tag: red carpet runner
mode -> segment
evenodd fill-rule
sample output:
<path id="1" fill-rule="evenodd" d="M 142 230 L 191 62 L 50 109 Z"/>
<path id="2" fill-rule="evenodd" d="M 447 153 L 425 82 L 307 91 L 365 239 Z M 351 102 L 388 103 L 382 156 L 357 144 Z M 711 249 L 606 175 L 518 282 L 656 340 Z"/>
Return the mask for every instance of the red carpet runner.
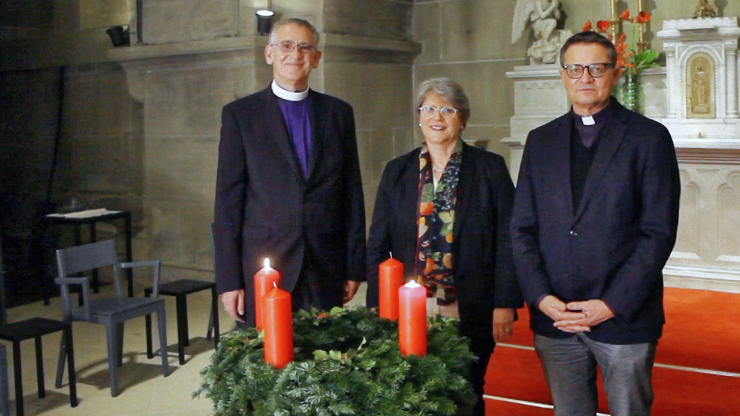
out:
<path id="1" fill-rule="evenodd" d="M 657 351 L 653 382 L 655 391 L 654 416 L 723 416 L 740 415 L 740 337 L 740 294 L 671 288 L 667 288 L 665 293 L 666 323 Z M 528 327 L 528 312 L 520 309 L 520 319 L 515 326 L 515 334 L 508 344 L 497 346 L 488 369 L 486 387 L 486 394 L 503 398 L 549 405 L 552 401 L 537 357 L 532 348 L 532 334 Z M 553 415 L 553 410 L 494 399 L 487 401 L 487 416 L 528 416 Z M 726 375 L 708 374 L 660 365 L 677 366 L 731 373 L 737 373 Z M 600 413 L 609 414 L 605 396 L 600 386 Z"/>

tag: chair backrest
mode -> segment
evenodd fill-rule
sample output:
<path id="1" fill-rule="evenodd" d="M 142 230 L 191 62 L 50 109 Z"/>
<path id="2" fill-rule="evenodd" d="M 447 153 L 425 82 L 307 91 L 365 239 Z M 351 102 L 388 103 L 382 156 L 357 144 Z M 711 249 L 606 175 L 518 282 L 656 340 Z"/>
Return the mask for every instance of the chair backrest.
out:
<path id="1" fill-rule="evenodd" d="M 115 248 L 115 244 L 113 240 L 105 240 L 103 241 L 57 250 L 58 269 L 59 277 L 70 277 L 75 274 L 108 266 L 112 266 L 118 263 L 117 254 Z"/>
<path id="2" fill-rule="evenodd" d="M 65 249 L 61 249 L 57 250 L 57 261 L 59 277 L 70 277 L 81 272 L 89 271 L 103 267 L 113 266 L 114 282 L 115 291 L 118 297 L 124 296 L 120 275 L 120 269 L 114 240 L 104 240 L 98 242 L 86 244 Z"/>

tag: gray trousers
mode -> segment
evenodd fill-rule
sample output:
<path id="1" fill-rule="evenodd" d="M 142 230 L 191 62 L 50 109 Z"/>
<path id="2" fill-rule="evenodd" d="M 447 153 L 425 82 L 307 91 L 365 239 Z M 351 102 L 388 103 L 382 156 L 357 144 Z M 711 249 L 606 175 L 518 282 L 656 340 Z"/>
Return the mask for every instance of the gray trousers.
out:
<path id="1" fill-rule="evenodd" d="M 555 416 L 593 416 L 597 414 L 598 400 L 596 383 L 597 365 L 600 367 L 611 416 L 650 416 L 650 411 L 653 400 L 652 373 L 657 342 L 623 345 L 616 345 L 593 341 L 583 333 L 578 333 L 571 337 L 565 338 L 552 338 L 535 335 L 535 348 L 542 364 L 546 379 L 551 392 L 555 409 Z"/>

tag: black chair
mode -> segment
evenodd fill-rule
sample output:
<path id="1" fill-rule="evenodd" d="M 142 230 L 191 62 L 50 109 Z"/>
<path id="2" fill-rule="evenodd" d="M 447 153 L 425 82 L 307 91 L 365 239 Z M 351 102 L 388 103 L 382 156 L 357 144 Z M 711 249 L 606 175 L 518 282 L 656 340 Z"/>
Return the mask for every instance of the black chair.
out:
<path id="1" fill-rule="evenodd" d="M 56 251 L 60 277 L 55 280 L 61 287 L 65 322 L 82 321 L 106 325 L 108 354 L 108 360 L 111 395 L 114 397 L 118 395 L 116 376 L 117 368 L 122 363 L 123 337 L 124 321 L 131 319 L 157 313 L 163 376 L 167 377 L 169 372 L 166 350 L 166 317 L 164 300 L 158 297 L 160 261 L 118 263 L 114 240 L 106 240 Z M 153 298 L 139 297 L 125 297 L 121 281 L 121 269 L 140 266 L 152 267 L 154 271 Z M 90 299 L 90 289 L 88 279 L 84 277 L 67 277 L 82 272 L 108 266 L 113 267 L 116 296 L 102 299 Z M 70 285 L 81 285 L 84 303 L 82 307 L 74 307 L 70 298 Z M 58 384 L 62 376 L 65 353 L 64 347 L 60 353 L 57 377 Z"/>
<path id="2" fill-rule="evenodd" d="M 214 345 L 217 346 L 219 341 L 219 331 L 218 312 L 217 307 L 218 297 L 215 283 L 190 279 L 182 279 L 159 285 L 159 295 L 174 296 L 176 300 L 177 325 L 178 341 L 178 350 L 179 362 L 181 365 L 185 363 L 184 352 L 184 348 L 189 345 L 189 337 L 187 313 L 187 295 L 201 291 L 210 290 L 212 297 L 212 305 L 206 337 L 210 340 L 213 332 Z M 148 314 L 146 318 L 147 338 L 147 354 L 148 358 L 153 358 L 151 328 L 151 318 Z M 145 296 L 151 296 L 153 288 L 145 288 Z"/>
<path id="3" fill-rule="evenodd" d="M 174 296 L 176 299 L 177 323 L 178 327 L 178 347 L 179 363 L 184 365 L 184 347 L 189 346 L 189 340 L 187 314 L 187 301 L 186 296 L 193 293 L 206 290 L 211 290 L 212 298 L 212 308 L 207 329 L 206 338 L 211 339 L 213 333 L 214 343 L 214 347 L 218 346 L 219 339 L 220 334 L 218 316 L 218 295 L 215 283 L 190 279 L 182 279 L 160 285 L 160 295 Z M 151 319 L 147 315 L 147 354 L 148 358 L 153 358 L 151 339 Z M 213 223 L 210 227 L 211 243 L 213 249 Z M 145 289 L 145 296 L 150 296 L 152 288 Z"/>
<path id="4" fill-rule="evenodd" d="M 38 389 L 38 398 L 44 398 L 46 394 L 43 369 L 42 336 L 59 331 L 63 331 L 62 344 L 68 356 L 70 403 L 75 408 L 78 404 L 76 393 L 76 377 L 74 365 L 74 358 L 71 323 L 41 318 L 32 318 L 26 320 L 13 323 L 0 327 L 0 339 L 11 341 L 13 345 L 13 360 L 15 384 L 16 406 L 16 414 L 20 416 L 24 414 L 21 359 L 21 341 L 34 338 L 36 348 L 36 362 Z M 61 377 L 56 382 L 56 388 L 61 388 Z"/>
<path id="5" fill-rule="evenodd" d="M 36 363 L 38 390 L 38 398 L 44 398 L 46 394 L 43 366 L 42 336 L 60 331 L 62 332 L 62 347 L 68 352 L 69 358 L 68 362 L 70 401 L 71 407 L 76 407 L 78 403 L 76 392 L 76 376 L 74 362 L 73 341 L 71 323 L 43 318 L 32 318 L 25 320 L 8 324 L 4 322 L 0 327 L 0 339 L 12 342 L 13 348 L 13 359 L 16 402 L 16 414 L 20 416 L 24 415 L 21 349 L 20 342 L 33 338 L 35 341 Z M 7 360 L 5 355 L 4 346 L 2 346 L 3 351 L 0 357 L 0 379 L 4 378 L 7 382 Z M 2 259 L 2 241 L 0 237 L 0 286 L 4 285 L 5 279 L 5 272 Z M 4 392 L 0 391 L 0 409 L 3 415 L 10 415 L 5 412 Z M 56 388 L 61 388 L 61 377 L 57 377 Z M 5 317 L 5 305 L 2 301 L 2 316 Z M 8 384 L 0 388 L 7 392 Z"/>

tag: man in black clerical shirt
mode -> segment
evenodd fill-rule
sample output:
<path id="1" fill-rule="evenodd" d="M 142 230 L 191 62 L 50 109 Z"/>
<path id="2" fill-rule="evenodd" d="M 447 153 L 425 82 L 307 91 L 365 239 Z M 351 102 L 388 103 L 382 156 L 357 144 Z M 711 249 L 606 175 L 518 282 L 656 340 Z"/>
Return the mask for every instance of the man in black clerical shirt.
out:
<path id="1" fill-rule="evenodd" d="M 535 347 L 542 364 L 553 398 L 556 416 L 593 416 L 597 413 L 596 366 L 600 367 L 612 416 L 649 416 L 653 398 L 651 378 L 656 346 L 664 324 L 662 270 L 675 243 L 678 220 L 680 186 L 677 161 L 671 137 L 663 125 L 623 108 L 611 95 L 621 73 L 613 43 L 595 32 L 582 32 L 571 37 L 560 50 L 561 77 L 572 105 L 572 112 L 530 132 L 525 147 L 516 193 L 511 225 L 514 256 L 519 282 L 531 312 L 531 326 L 535 333 Z"/>

